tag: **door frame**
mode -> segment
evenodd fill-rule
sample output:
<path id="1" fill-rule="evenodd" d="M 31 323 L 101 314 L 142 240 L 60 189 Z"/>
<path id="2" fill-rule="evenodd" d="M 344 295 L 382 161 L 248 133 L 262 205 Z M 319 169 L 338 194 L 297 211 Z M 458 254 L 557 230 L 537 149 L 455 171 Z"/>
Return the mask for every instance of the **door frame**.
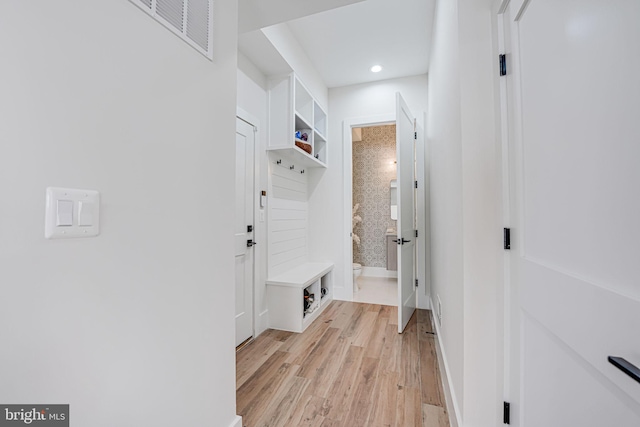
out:
<path id="1" fill-rule="evenodd" d="M 510 103 L 506 78 L 500 78 L 497 83 L 496 116 L 499 122 L 495 132 L 501 148 L 501 175 L 502 221 L 505 228 L 513 228 L 511 216 L 511 171 L 510 128 L 513 124 L 509 120 Z M 501 323 L 502 341 L 497 343 L 501 347 L 502 371 L 502 396 L 504 401 L 513 403 L 519 390 L 512 390 L 511 379 L 513 367 L 512 336 L 512 296 L 515 284 L 511 281 L 511 252 L 504 250 L 502 261 L 502 290 L 497 292 L 501 295 L 503 311 L 499 319 Z M 497 46 L 498 54 L 507 54 L 511 52 L 511 46 L 507 46 L 507 42 L 505 34 L 505 26 L 509 25 L 509 18 L 505 13 L 510 4 L 510 0 L 496 0 L 494 7 L 497 11 L 494 15 L 494 32 Z M 512 58 L 506 58 L 509 67 Z"/>
<path id="2" fill-rule="evenodd" d="M 345 290 L 342 296 L 349 301 L 353 301 L 353 270 L 348 267 L 353 261 L 353 252 L 351 232 L 352 226 L 353 181 L 352 177 L 353 169 L 353 153 L 352 128 L 383 126 L 397 123 L 395 113 L 386 114 L 346 118 L 343 122 L 343 194 L 344 216 L 343 220 L 344 236 L 344 276 Z M 426 246 L 427 230 L 425 208 L 426 183 L 425 178 L 425 124 L 421 119 L 426 115 L 420 111 L 415 113 L 418 124 L 423 131 L 423 135 L 419 137 L 416 149 L 417 161 L 416 165 L 419 184 L 416 203 L 417 209 L 417 228 L 420 236 L 416 243 L 416 253 L 427 255 Z M 420 268 L 416 262 L 416 274 L 420 284 L 418 295 L 417 308 L 425 309 L 429 308 L 430 281 L 426 280 L 426 268 Z"/>
<path id="3" fill-rule="evenodd" d="M 259 159 L 260 133 L 260 123 L 259 119 L 238 106 L 236 109 L 236 118 L 241 120 L 248 124 L 254 128 L 254 145 L 253 168 L 254 172 L 253 179 L 253 214 L 254 240 L 259 240 L 255 238 L 261 235 L 260 239 L 266 243 L 266 222 L 259 224 L 264 224 L 264 230 L 258 233 L 259 228 L 256 221 L 259 217 L 260 201 L 260 197 L 259 192 L 255 189 L 259 188 L 260 178 L 260 163 Z M 258 322 L 260 318 L 259 307 L 256 300 L 258 279 L 258 266 L 262 264 L 260 261 L 264 258 L 265 254 L 263 249 L 266 245 L 257 245 L 253 247 L 254 253 L 253 260 L 252 273 L 253 281 L 252 285 L 253 289 L 252 296 L 252 334 L 251 339 L 256 339 L 256 332 L 260 330 Z"/>

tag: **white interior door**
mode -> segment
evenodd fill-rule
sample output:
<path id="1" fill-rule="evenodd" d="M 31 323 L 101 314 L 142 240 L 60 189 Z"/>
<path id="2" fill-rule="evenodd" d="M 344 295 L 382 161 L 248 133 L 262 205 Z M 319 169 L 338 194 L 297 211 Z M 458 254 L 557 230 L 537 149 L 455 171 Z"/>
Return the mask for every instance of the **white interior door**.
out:
<path id="1" fill-rule="evenodd" d="M 236 179 L 235 222 L 234 226 L 235 236 L 235 303 L 236 325 L 236 347 L 240 344 L 253 336 L 253 288 L 254 252 L 253 247 L 254 207 L 253 203 L 254 189 L 254 152 L 255 136 L 253 126 L 238 118 L 236 118 Z"/>
<path id="2" fill-rule="evenodd" d="M 415 217 L 415 135 L 415 120 L 401 95 L 397 92 L 396 97 L 396 148 L 397 152 L 398 214 L 397 226 L 398 252 L 398 325 L 399 333 L 403 332 L 416 307 L 416 295 L 414 267 L 415 233 L 414 225 Z"/>
<path id="3" fill-rule="evenodd" d="M 640 140 L 640 2 L 636 0 L 513 0 L 504 18 L 507 44 L 508 71 L 510 196 L 512 235 L 510 259 L 509 361 L 509 380 L 506 394 L 512 405 L 512 426 L 543 427 L 635 427 L 640 426 L 640 383 L 607 361 L 609 356 L 619 356 L 640 367 Z"/>

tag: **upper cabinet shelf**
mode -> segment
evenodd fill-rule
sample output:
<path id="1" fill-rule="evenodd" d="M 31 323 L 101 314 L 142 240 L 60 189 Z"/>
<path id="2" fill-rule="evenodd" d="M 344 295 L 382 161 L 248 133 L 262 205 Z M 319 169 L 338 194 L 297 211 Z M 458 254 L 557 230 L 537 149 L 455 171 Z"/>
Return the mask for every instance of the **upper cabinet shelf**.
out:
<path id="1" fill-rule="evenodd" d="M 270 121 L 268 151 L 276 151 L 282 155 L 307 167 L 326 167 L 327 161 L 327 115 L 298 78 L 292 73 L 285 76 L 275 77 L 270 80 L 269 99 L 269 113 Z M 296 132 L 300 132 L 300 137 L 296 137 Z M 303 146 L 297 146 L 296 142 Z"/>
<path id="2" fill-rule="evenodd" d="M 327 133 L 327 115 L 318 104 L 314 100 L 314 130 L 326 140 L 325 136 Z"/>
<path id="3" fill-rule="evenodd" d="M 295 111 L 298 116 L 308 124 L 312 123 L 313 114 L 314 110 L 314 101 L 312 97 L 309 92 L 305 89 L 301 82 L 294 76 Z"/>

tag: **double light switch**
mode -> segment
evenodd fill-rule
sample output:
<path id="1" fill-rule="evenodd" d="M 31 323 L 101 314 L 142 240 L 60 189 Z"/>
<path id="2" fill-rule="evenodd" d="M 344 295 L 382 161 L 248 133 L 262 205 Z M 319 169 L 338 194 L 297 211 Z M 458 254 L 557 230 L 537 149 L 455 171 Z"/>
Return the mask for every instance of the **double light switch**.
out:
<path id="1" fill-rule="evenodd" d="M 48 187 L 46 194 L 45 237 L 49 239 L 64 238 L 87 237 L 97 236 L 99 233 L 99 195 L 98 191 L 88 190 L 72 189 Z"/>

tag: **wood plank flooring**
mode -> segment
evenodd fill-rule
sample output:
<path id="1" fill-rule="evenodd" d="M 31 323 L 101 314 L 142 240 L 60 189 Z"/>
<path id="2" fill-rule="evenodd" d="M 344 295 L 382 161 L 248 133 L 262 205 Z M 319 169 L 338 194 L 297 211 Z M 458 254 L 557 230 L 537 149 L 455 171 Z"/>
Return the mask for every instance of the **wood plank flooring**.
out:
<path id="1" fill-rule="evenodd" d="M 417 310 L 403 334 L 397 334 L 397 307 L 333 301 L 315 322 L 302 334 L 268 330 L 236 353 L 237 399 L 237 413 L 242 416 L 244 427 L 354 427 L 358 426 L 377 427 L 389 426 L 402 427 L 449 427 L 436 355 L 436 344 L 429 311 Z"/>

